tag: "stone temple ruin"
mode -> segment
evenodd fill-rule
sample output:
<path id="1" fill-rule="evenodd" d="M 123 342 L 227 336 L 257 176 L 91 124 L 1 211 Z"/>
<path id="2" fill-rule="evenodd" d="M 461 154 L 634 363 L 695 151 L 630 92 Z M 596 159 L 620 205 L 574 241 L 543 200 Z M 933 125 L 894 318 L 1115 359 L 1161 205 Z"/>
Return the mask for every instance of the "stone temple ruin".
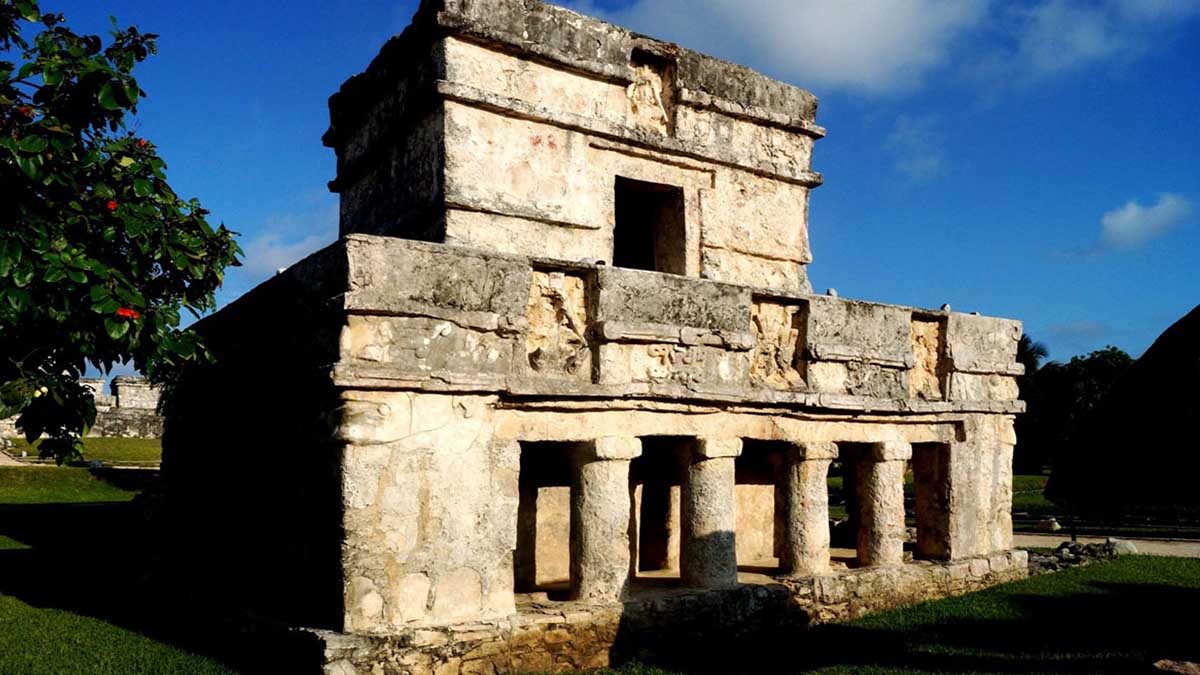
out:
<path id="1" fill-rule="evenodd" d="M 1011 476 L 1019 322 L 814 295 L 806 278 L 808 198 L 822 177 L 810 169 L 813 143 L 822 136 L 813 94 L 745 69 L 535 0 L 426 0 L 408 29 L 330 100 L 332 123 L 324 141 L 337 152 L 342 237 L 198 324 L 219 362 L 184 378 L 167 404 L 165 469 L 182 552 L 205 596 L 305 630 L 329 673 L 529 672 L 588 667 L 685 648 L 689 654 L 739 638 L 975 589 L 1025 575 L 1026 555 L 1011 546 Z M 841 476 L 843 499 L 830 506 L 827 478 Z M 847 517 L 831 533 L 831 512 L 844 501 Z M 905 503 L 904 482 L 910 468 L 916 501 Z"/>

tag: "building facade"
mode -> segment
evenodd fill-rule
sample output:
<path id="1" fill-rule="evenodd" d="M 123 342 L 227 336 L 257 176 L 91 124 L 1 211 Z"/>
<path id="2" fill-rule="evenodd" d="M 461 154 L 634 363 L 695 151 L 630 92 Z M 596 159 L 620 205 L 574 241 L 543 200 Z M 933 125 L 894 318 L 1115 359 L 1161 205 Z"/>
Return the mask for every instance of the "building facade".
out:
<path id="1" fill-rule="evenodd" d="M 1012 547 L 1011 494 L 1019 322 L 976 315 L 887 305 L 813 294 L 808 279 L 808 193 L 822 182 L 811 166 L 813 143 L 822 137 L 813 94 L 751 71 L 535 0 L 426 0 L 411 26 L 333 97 L 326 143 L 337 152 L 342 238 L 199 323 L 218 364 L 188 375 L 167 407 L 166 463 L 172 508 L 189 540 L 218 523 L 231 541 L 222 551 L 191 551 L 223 591 L 314 635 L 327 672 L 516 672 L 588 667 L 670 648 L 675 636 L 733 636 L 832 620 L 1024 576 L 1026 558 Z M 216 442 L 238 454 L 236 476 L 208 452 Z M 830 477 L 842 479 L 831 508 L 844 513 L 831 528 Z M 214 480 L 229 499 L 210 503 Z"/>

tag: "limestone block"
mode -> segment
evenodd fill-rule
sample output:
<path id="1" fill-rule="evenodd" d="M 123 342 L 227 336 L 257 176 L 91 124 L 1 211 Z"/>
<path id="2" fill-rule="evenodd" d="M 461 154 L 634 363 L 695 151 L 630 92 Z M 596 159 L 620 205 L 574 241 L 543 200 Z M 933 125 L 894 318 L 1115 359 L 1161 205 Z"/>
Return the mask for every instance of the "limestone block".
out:
<path id="1" fill-rule="evenodd" d="M 700 345 L 685 345 L 654 343 L 606 343 L 599 346 L 598 353 L 597 382 L 601 384 L 658 383 L 669 383 L 695 389 L 702 389 L 714 387 L 737 388 L 746 385 L 749 360 L 744 352 Z"/>
<path id="2" fill-rule="evenodd" d="M 370 373 L 373 377 L 418 380 L 433 379 L 462 382 L 501 381 L 512 368 L 514 341 L 509 335 L 463 327 L 449 320 L 420 317 L 390 317 L 350 315 L 341 337 L 342 354 L 358 372 Z"/>
<path id="3" fill-rule="evenodd" d="M 911 342 L 915 363 L 909 374 L 909 399 L 942 400 L 944 395 L 945 366 L 944 362 L 945 346 L 945 323 L 939 320 L 927 320 L 914 318 L 911 324 Z"/>
<path id="4" fill-rule="evenodd" d="M 587 286 L 586 280 L 580 275 L 534 270 L 532 277 L 527 315 L 528 325 L 525 348 L 529 368 L 535 373 L 542 376 L 590 382 L 592 374 L 592 352 L 587 337 L 589 324 Z"/>
<path id="5" fill-rule="evenodd" d="M 805 340 L 802 334 L 807 324 L 804 306 L 794 303 L 786 303 L 756 298 L 751 307 L 751 320 L 755 338 L 755 343 L 750 362 L 750 378 L 754 384 L 780 390 L 794 389 L 804 386 L 804 367 L 803 352 Z"/>
<path id="6" fill-rule="evenodd" d="M 1015 361 L 1018 342 L 1022 333 L 1022 324 L 1018 321 L 957 313 L 951 313 L 947 319 L 947 355 L 953 370 L 974 373 L 1002 373 L 1016 376 L 1023 372 Z"/>
<path id="7" fill-rule="evenodd" d="M 703 247 L 726 250 L 767 260 L 805 264 L 812 260 L 807 237 L 808 187 L 768 178 L 742 171 L 720 171 L 711 191 L 705 191 L 702 201 Z M 739 282 L 748 285 L 761 285 L 752 279 L 746 279 Z M 759 157 L 771 155 L 757 152 Z M 769 150 L 782 150 L 768 146 Z"/>
<path id="8" fill-rule="evenodd" d="M 527 261 L 478 251 L 392 238 L 352 235 L 346 241 L 346 255 L 349 267 L 349 287 L 345 301 L 348 309 L 445 318 L 449 317 L 487 329 L 501 328 L 504 320 L 523 316 L 527 307 L 531 273 Z"/>
<path id="9" fill-rule="evenodd" d="M 960 401 L 977 401 L 984 400 L 993 401 L 1016 400 L 1019 395 L 1016 377 L 994 373 L 982 374 L 955 372 L 950 374 L 949 390 L 951 400 Z"/>
<path id="10" fill-rule="evenodd" d="M 809 320 L 806 333 L 808 357 L 822 361 L 863 361 L 898 368 L 910 368 L 915 364 L 910 342 L 911 312 L 903 308 L 823 296 L 811 296 L 809 300 Z"/>
<path id="11" fill-rule="evenodd" d="M 576 468 L 571 495 L 571 537 L 570 590 L 572 599 L 600 603 L 618 601 L 626 595 L 631 567 L 629 467 L 629 460 L 584 460 Z M 622 445 L 627 450 L 632 444 L 613 441 L 597 444 L 613 450 Z"/>
<path id="12" fill-rule="evenodd" d="M 113 395 L 116 400 L 116 406 L 120 408 L 128 408 L 153 410 L 158 407 L 160 395 L 160 388 L 155 385 L 151 385 L 149 381 L 140 377 L 119 376 L 113 378 L 111 384 Z"/>
<path id="13" fill-rule="evenodd" d="M 744 333 L 750 330 L 750 289 L 699 279 L 617 268 L 605 268 L 598 271 L 598 297 L 596 319 L 602 321 L 609 320 L 666 324 L 734 333 Z"/>
<path id="14" fill-rule="evenodd" d="M 493 441 L 491 422 L 492 398 L 397 392 L 347 392 L 348 403 L 374 406 L 371 421 L 357 433 L 343 423 L 340 436 L 377 442 L 360 445 L 351 442 L 343 453 L 344 552 L 342 565 L 348 578 L 369 580 L 382 604 L 359 590 L 367 585 L 362 581 L 346 590 L 346 629 L 352 632 L 369 632 L 391 627 L 438 625 L 463 619 L 505 616 L 513 611 L 512 561 L 517 513 L 517 485 L 515 443 Z"/>
<path id="15" fill-rule="evenodd" d="M 767 258 L 723 248 L 703 247 L 701 251 L 701 269 L 704 278 L 722 282 L 751 285 L 758 287 L 775 289 L 789 293 L 808 294 L 812 291 L 807 275 L 804 264 L 792 261 Z"/>
<path id="16" fill-rule="evenodd" d="M 737 582 L 735 530 L 736 532 L 736 504 L 734 456 L 729 455 L 691 462 L 686 469 L 681 496 L 681 512 L 682 530 L 680 563 L 682 583 L 686 586 L 705 588 L 723 588 L 735 586 Z"/>
<path id="17" fill-rule="evenodd" d="M 811 390 L 818 393 L 843 394 L 868 397 L 891 399 L 906 398 L 908 394 L 907 379 L 908 374 L 905 370 L 859 361 L 838 362 L 834 361 L 809 361 L 806 365 L 807 380 Z"/>

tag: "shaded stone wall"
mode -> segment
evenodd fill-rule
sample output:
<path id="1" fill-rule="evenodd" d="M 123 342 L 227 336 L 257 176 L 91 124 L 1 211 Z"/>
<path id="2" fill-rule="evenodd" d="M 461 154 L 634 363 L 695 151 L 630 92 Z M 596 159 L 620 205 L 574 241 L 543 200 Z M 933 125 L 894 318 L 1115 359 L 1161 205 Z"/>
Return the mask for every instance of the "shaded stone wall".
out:
<path id="1" fill-rule="evenodd" d="M 356 636 L 320 631 L 312 633 L 322 648 L 326 674 L 336 675 L 382 668 L 384 672 L 401 673 L 559 672 L 598 668 L 633 659 L 679 668 L 702 666 L 705 672 L 716 672 L 725 664 L 732 670 L 745 668 L 751 658 L 759 664 L 797 664 L 816 655 L 781 650 L 781 645 L 797 645 L 797 630 L 811 624 L 847 619 L 908 604 L 962 594 L 1028 576 L 1028 555 L 1022 550 L 942 564 L 928 563 L 897 568 L 868 569 L 841 576 L 788 580 L 766 585 L 746 585 L 733 590 L 672 594 L 646 601 L 607 606 L 578 603 L 536 604 L 505 620 L 435 628 L 409 629 L 390 636 Z"/>

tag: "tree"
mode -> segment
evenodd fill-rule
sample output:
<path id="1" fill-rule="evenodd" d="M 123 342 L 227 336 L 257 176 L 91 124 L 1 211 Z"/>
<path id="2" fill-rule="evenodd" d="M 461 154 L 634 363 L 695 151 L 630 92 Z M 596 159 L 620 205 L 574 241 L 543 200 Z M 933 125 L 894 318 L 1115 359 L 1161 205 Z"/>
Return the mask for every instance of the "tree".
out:
<path id="1" fill-rule="evenodd" d="M 1073 358 L 1066 364 L 1050 362 L 1029 373 L 1028 369 L 1039 343 L 1031 341 L 1025 353 L 1027 373 L 1020 380 L 1021 395 L 1027 406 L 1026 413 L 1017 418 L 1018 444 L 1014 454 L 1014 463 L 1018 471 L 1039 473 L 1079 437 L 1080 432 L 1105 395 L 1117 380 L 1134 362 L 1126 352 L 1112 346 Z M 1023 358 L 1019 342 L 1018 361 Z"/>
<path id="2" fill-rule="evenodd" d="M 1025 367 L 1025 373 L 1017 379 L 1020 393 L 1027 406 L 1026 414 L 1019 416 L 1016 421 L 1017 445 L 1014 450 L 1014 470 L 1020 473 L 1041 473 L 1048 462 L 1047 449 L 1039 433 L 1037 412 L 1042 408 L 1041 391 L 1037 384 L 1038 372 L 1044 359 L 1049 355 L 1048 349 L 1043 343 L 1033 340 L 1027 334 L 1023 334 L 1018 342 L 1016 360 Z"/>
<path id="3" fill-rule="evenodd" d="M 212 229 L 198 200 L 181 200 L 167 183 L 164 163 L 151 142 L 132 133 L 126 123 L 145 94 L 132 74 L 134 67 L 156 52 L 156 36 L 114 24 L 110 39 L 73 33 L 61 14 L 41 13 L 36 0 L 0 0 L 0 56 L 10 60 L 0 60 L 0 214 L 0 419 L 18 415 L 16 425 L 30 442 L 44 436 L 40 451 L 61 461 L 80 454 L 80 438 L 95 421 L 95 407 L 90 392 L 77 382 L 89 363 L 107 373 L 117 362 L 131 362 L 153 381 L 166 384 L 183 364 L 211 358 L 195 334 L 179 328 L 182 310 L 198 317 L 216 306 L 214 296 L 227 267 L 238 264 L 235 234 L 223 226 Z"/>

